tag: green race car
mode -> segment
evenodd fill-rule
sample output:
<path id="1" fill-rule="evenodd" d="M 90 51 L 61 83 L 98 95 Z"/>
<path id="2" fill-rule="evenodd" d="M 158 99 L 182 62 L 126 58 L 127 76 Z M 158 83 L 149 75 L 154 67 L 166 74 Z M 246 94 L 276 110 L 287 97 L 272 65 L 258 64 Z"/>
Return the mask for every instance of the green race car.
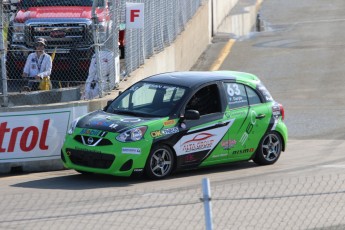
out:
<path id="1" fill-rule="evenodd" d="M 61 156 L 64 166 L 82 173 L 98 173 L 119 176 L 129 176 L 137 174 L 145 174 L 152 179 L 160 179 L 169 176 L 173 171 L 207 166 L 232 162 L 252 160 L 259 165 L 267 165 L 275 163 L 286 146 L 288 136 L 286 127 L 284 123 L 284 110 L 281 104 L 275 102 L 265 87 L 256 76 L 248 73 L 230 71 L 196 72 L 177 72 L 158 74 L 142 80 L 134 84 L 108 104 L 104 109 L 89 113 L 73 121 L 67 135 L 61 152 Z"/>

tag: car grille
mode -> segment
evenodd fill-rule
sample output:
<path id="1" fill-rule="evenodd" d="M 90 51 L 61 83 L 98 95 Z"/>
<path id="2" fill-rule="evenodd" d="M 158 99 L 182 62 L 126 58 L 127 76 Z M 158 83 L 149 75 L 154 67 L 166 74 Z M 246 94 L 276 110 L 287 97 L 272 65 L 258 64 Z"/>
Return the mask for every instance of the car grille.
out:
<path id="1" fill-rule="evenodd" d="M 25 34 L 28 45 L 33 44 L 38 37 L 46 38 L 49 47 L 53 47 L 71 49 L 75 48 L 77 46 L 81 46 L 88 47 L 92 42 L 92 35 L 88 25 L 86 22 L 76 22 L 70 21 L 64 22 L 55 22 L 51 21 L 47 22 L 37 20 L 27 23 L 26 28 Z"/>
<path id="2" fill-rule="evenodd" d="M 98 153 L 99 152 L 92 152 L 80 150 L 70 149 L 66 149 L 67 154 L 72 162 L 73 164 L 83 166 L 95 168 L 106 169 L 110 167 L 114 161 L 115 160 L 115 156 L 114 155 Z"/>
<path id="3" fill-rule="evenodd" d="M 95 146 L 103 146 L 112 145 L 112 142 L 110 140 L 102 138 L 94 137 L 85 136 L 79 135 L 77 135 L 73 138 L 78 142 L 84 144 L 82 145 Z"/>

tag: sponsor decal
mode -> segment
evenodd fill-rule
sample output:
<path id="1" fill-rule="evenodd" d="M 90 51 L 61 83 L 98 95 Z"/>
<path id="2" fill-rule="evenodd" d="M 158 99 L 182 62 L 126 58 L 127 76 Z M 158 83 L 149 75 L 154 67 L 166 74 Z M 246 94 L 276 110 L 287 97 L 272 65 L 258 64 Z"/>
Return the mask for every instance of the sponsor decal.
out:
<path id="1" fill-rule="evenodd" d="M 246 116 L 246 111 L 237 111 L 233 112 L 228 112 L 228 115 L 225 116 L 234 117 L 240 117 L 238 116 L 242 117 Z"/>
<path id="2" fill-rule="evenodd" d="M 137 172 L 142 172 L 144 170 L 142 169 L 135 169 L 132 171 Z"/>
<path id="3" fill-rule="evenodd" d="M 187 162 L 191 162 L 199 160 L 195 158 L 193 154 L 188 154 L 184 156 L 184 161 Z"/>
<path id="4" fill-rule="evenodd" d="M 151 137 L 156 138 L 163 136 L 163 135 L 160 130 L 155 130 L 157 131 L 153 131 L 149 134 L 151 134 Z"/>
<path id="5" fill-rule="evenodd" d="M 161 85 L 155 84 L 145 83 L 146 86 L 147 84 L 150 89 L 169 89 L 171 90 L 178 89 L 178 87 L 171 86 L 165 85 Z"/>
<path id="6" fill-rule="evenodd" d="M 275 105 L 273 106 L 272 107 L 272 113 L 275 118 L 279 117 L 280 115 L 281 117 L 281 113 L 279 105 Z"/>
<path id="7" fill-rule="evenodd" d="M 151 137 L 156 138 L 160 137 L 164 135 L 170 135 L 172 134 L 180 132 L 178 131 L 180 130 L 176 127 L 172 127 L 174 128 L 168 128 L 160 130 L 153 131 L 149 134 L 151 134 Z"/>
<path id="8" fill-rule="evenodd" d="M 141 154 L 141 149 L 139 148 L 133 148 L 126 147 L 122 148 L 122 153 L 125 154 Z"/>
<path id="9" fill-rule="evenodd" d="M 245 97 L 241 96 L 232 96 L 234 97 L 229 97 L 229 105 L 238 104 L 243 103 L 247 101 Z"/>
<path id="10" fill-rule="evenodd" d="M 175 120 L 168 120 L 164 122 L 163 125 L 166 126 L 174 125 L 175 124 Z"/>
<path id="11" fill-rule="evenodd" d="M 108 126 L 110 127 L 108 128 L 115 129 L 120 125 L 116 124 L 112 124 Z"/>
<path id="12" fill-rule="evenodd" d="M 87 135 L 100 136 L 100 135 L 102 131 L 89 129 L 82 129 L 80 133 L 82 135 Z"/>
<path id="13" fill-rule="evenodd" d="M 231 148 L 235 145 L 236 145 L 236 140 L 225 140 L 223 141 L 222 141 L 221 145 L 225 151 L 226 150 L 227 150 Z"/>
<path id="14" fill-rule="evenodd" d="M 139 122 L 142 120 L 139 118 L 122 118 L 121 121 L 127 123 L 134 123 Z"/>
<path id="15" fill-rule="evenodd" d="M 74 119 L 87 113 L 87 106 L 82 106 L 77 109 L 69 108 L 43 110 L 0 113 L 0 163 L 11 162 L 21 162 L 45 160 L 56 159 L 60 159 L 61 150 L 69 124 Z"/>
<path id="16" fill-rule="evenodd" d="M 42 127 L 30 126 L 26 127 L 22 126 L 12 128 L 12 129 L 7 126 L 9 122 L 4 122 L 0 123 L 0 153 L 5 153 L 5 152 L 9 153 L 14 152 L 17 147 L 24 152 L 28 152 L 34 150 L 37 146 L 41 150 L 48 150 L 49 146 L 47 144 L 47 138 L 48 130 L 50 122 L 50 119 L 48 119 L 43 121 Z M 6 133 L 9 133 L 9 141 L 7 145 L 8 146 L 4 145 L 4 141 Z"/>
<path id="17" fill-rule="evenodd" d="M 228 98 L 229 102 L 229 106 L 234 104 L 238 104 L 242 103 L 247 102 L 247 96 L 246 98 L 245 93 L 242 93 L 238 84 L 227 84 L 227 92 L 229 97 Z"/>
<path id="18" fill-rule="evenodd" d="M 96 119 L 96 120 L 94 119 L 90 121 L 90 126 L 109 126 L 111 123 L 112 125 L 112 123 L 108 121 L 104 121 Z"/>
<path id="19" fill-rule="evenodd" d="M 213 155 L 212 158 L 214 158 L 227 157 L 228 155 L 228 153 L 224 153 L 217 155 Z"/>
<path id="20" fill-rule="evenodd" d="M 243 145 L 244 145 L 248 138 L 256 122 L 257 113 L 253 110 L 252 109 L 250 116 L 250 121 L 248 125 L 239 142 Z"/>
<path id="21" fill-rule="evenodd" d="M 176 127 L 171 128 L 163 129 L 162 132 L 161 130 L 162 134 L 166 135 L 175 134 L 173 133 L 178 133 L 179 131 L 180 130 Z"/>
<path id="22" fill-rule="evenodd" d="M 258 83 L 257 88 L 264 96 L 267 101 L 273 101 L 273 98 L 272 97 L 266 88 L 266 87 L 261 84 L 259 84 Z"/>
<path id="23" fill-rule="evenodd" d="M 212 146 L 214 141 L 214 136 L 216 136 L 216 135 L 208 133 L 201 133 L 196 135 L 192 138 L 193 139 L 187 141 L 182 144 L 182 150 L 187 153 L 191 152 L 200 151 L 206 149 L 210 149 Z"/>
<path id="24" fill-rule="evenodd" d="M 254 148 L 249 148 L 251 149 L 243 149 L 235 151 L 234 151 L 231 153 L 235 155 L 239 154 L 243 154 L 250 153 L 254 152 Z"/>
<path id="25" fill-rule="evenodd" d="M 174 146 L 174 149 L 178 157 L 179 156 L 189 154 L 195 152 L 204 151 L 208 151 L 214 148 L 220 141 L 224 136 L 234 122 L 234 118 L 230 120 L 224 121 L 228 125 L 222 127 L 214 128 L 214 124 L 210 124 L 209 126 L 200 127 L 196 130 L 189 130 L 194 133 L 183 136 Z M 210 130 L 204 131 L 207 127 Z M 199 128 L 201 132 L 196 132 Z"/>

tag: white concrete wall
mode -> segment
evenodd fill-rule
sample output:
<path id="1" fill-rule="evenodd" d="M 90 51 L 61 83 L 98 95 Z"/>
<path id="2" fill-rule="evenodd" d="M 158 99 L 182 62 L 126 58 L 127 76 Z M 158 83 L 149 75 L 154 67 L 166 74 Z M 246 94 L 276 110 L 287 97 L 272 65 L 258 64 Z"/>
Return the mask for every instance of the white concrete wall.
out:
<path id="1" fill-rule="evenodd" d="M 237 4 L 239 0 L 211 0 L 209 1 L 213 1 L 213 24 L 213 33 L 214 35 L 217 31 L 217 29 L 229 13 L 233 7 Z"/>

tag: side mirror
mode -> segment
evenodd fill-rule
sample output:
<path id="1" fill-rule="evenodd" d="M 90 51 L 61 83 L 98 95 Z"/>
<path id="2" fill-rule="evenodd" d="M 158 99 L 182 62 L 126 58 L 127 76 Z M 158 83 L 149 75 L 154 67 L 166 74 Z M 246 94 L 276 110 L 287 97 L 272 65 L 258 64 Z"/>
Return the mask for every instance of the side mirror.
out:
<path id="1" fill-rule="evenodd" d="M 200 117 L 199 111 L 195 110 L 186 110 L 184 115 L 184 119 L 191 120 L 198 120 Z"/>

